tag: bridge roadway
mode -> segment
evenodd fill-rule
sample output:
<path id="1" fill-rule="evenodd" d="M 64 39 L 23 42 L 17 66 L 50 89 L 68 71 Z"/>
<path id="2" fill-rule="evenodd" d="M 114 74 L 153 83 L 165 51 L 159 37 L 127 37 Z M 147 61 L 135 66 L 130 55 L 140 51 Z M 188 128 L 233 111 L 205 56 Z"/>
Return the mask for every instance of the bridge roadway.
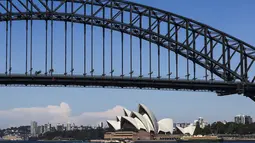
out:
<path id="1" fill-rule="evenodd" d="M 35 75 L 37 74 L 30 75 L 14 74 L 8 75 L 2 74 L 0 77 L 0 85 L 13 85 L 36 86 L 63 86 L 92 87 L 103 87 L 126 88 L 132 88 L 147 89 L 170 90 L 180 90 L 203 91 L 209 91 L 218 93 L 219 96 L 234 94 L 242 94 L 247 92 L 251 93 L 255 93 L 255 84 L 244 85 L 240 82 L 227 82 L 214 80 L 214 81 L 197 80 L 177 79 L 179 80 L 164 78 L 166 79 L 150 78 L 125 77 L 117 76 L 84 76 L 72 75 L 74 76 L 68 75 Z"/>

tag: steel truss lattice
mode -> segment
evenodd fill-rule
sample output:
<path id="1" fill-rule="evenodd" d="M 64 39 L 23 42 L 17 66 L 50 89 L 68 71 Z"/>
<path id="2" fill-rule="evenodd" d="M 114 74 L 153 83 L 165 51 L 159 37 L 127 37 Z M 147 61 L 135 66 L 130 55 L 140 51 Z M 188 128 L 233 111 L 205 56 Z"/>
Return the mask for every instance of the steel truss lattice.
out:
<path id="1" fill-rule="evenodd" d="M 88 78 L 89 82 L 91 77 L 98 80 L 92 86 L 107 86 L 148 88 L 169 89 L 205 90 L 217 92 L 221 96 L 233 94 L 242 94 L 255 100 L 254 91 L 255 93 L 255 73 L 252 68 L 255 60 L 255 48 L 241 40 L 209 26 L 179 15 L 155 8 L 135 3 L 119 0 L 19 0 L 2 0 L 0 3 L 0 22 L 4 22 L 10 26 L 6 28 L 6 38 L 6 57 L 6 75 L 2 76 L 2 84 L 24 84 L 28 85 L 31 78 L 38 79 L 38 83 L 35 81 L 30 84 L 50 85 L 61 84 L 61 82 L 54 83 L 47 78 L 54 78 L 54 82 L 58 76 L 54 75 L 53 55 L 53 21 L 61 21 L 65 22 L 65 33 L 67 29 L 67 22 L 72 23 L 71 36 L 71 43 L 73 46 L 73 23 L 77 23 L 84 24 L 84 36 L 87 36 L 86 29 L 87 24 L 91 26 L 91 43 L 93 43 L 94 32 L 92 32 L 94 27 L 101 27 L 103 36 L 103 71 L 101 76 L 94 75 L 93 52 L 93 44 L 91 44 L 91 67 L 89 71 L 84 65 L 84 73 L 82 77 L 74 75 L 73 60 L 71 63 L 71 74 L 68 76 L 67 65 L 67 54 L 65 54 L 65 71 L 59 78 L 64 80 L 64 78 L 74 77 L 81 80 Z M 33 42 L 32 29 L 29 37 L 28 28 L 28 24 L 33 25 L 33 20 L 42 20 L 46 22 L 45 30 L 47 33 L 50 28 L 51 39 L 49 41 L 46 33 L 46 44 L 51 43 L 49 47 L 46 46 L 46 54 L 51 50 L 50 61 L 46 55 L 45 66 L 45 72 L 44 76 L 38 76 L 39 72 L 33 72 L 33 54 L 26 55 L 26 70 L 24 76 L 27 78 L 22 78 L 22 82 L 15 82 L 8 77 L 20 79 L 20 75 L 16 76 L 12 74 L 12 59 L 11 55 L 12 39 L 12 22 L 22 20 L 26 21 L 26 50 L 33 50 L 32 43 Z M 122 52 L 121 59 L 122 64 L 120 79 L 115 77 L 111 59 L 110 75 L 108 80 L 106 68 L 105 51 L 105 37 L 106 29 L 111 29 L 111 39 L 113 39 L 112 32 L 117 31 L 121 33 Z M 129 77 L 124 77 L 125 70 L 123 45 L 124 38 L 123 34 L 130 35 L 130 49 L 132 54 L 132 37 L 137 37 L 140 41 L 140 61 L 139 77 L 133 76 L 132 57 L 130 53 L 130 62 Z M 149 57 L 149 70 L 148 77 L 144 77 L 143 73 L 142 48 L 143 48 L 142 41 L 148 41 L 150 50 L 152 44 L 158 45 L 158 69 L 156 78 L 151 77 L 153 73 L 151 65 L 151 49 Z M 167 79 L 162 79 L 160 51 L 161 46 L 168 50 L 168 70 Z M 186 62 L 185 81 L 181 80 L 179 74 L 185 71 L 179 71 L 179 64 L 178 56 L 186 58 Z M 174 81 L 172 78 L 173 74 L 170 57 L 170 52 L 174 53 L 176 58 L 175 63 L 176 64 Z M 197 65 L 204 67 L 204 80 L 198 80 L 196 69 Z M 103 79 L 110 83 L 100 85 Z M 208 88 L 199 86 L 200 83 L 206 84 Z M 42 81 L 43 78 L 48 79 L 49 83 Z M 136 81 L 144 82 L 139 86 Z M 88 62 L 84 55 L 84 64 Z M 66 46 L 67 37 L 65 34 L 65 46 Z M 216 77 L 222 80 L 218 82 L 215 79 Z M 114 77 L 120 84 L 114 82 Z M 86 45 L 86 38 L 84 38 L 84 45 Z M 69 85 L 73 83 L 66 83 L 62 85 Z M 113 40 L 111 40 L 111 48 L 113 44 Z M 70 58 L 73 59 L 73 52 Z M 115 55 L 111 54 L 111 58 Z M 65 53 L 67 52 L 65 47 Z"/>

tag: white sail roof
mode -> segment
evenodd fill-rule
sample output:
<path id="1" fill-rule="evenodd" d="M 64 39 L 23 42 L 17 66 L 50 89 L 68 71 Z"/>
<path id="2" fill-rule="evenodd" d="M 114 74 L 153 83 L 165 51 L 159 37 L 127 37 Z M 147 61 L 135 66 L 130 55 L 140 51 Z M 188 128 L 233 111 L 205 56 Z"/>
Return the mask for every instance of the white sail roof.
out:
<path id="1" fill-rule="evenodd" d="M 141 104 L 139 104 L 138 111 L 139 112 L 131 111 L 125 108 L 123 108 L 124 114 L 124 116 L 118 116 L 116 117 L 116 121 L 108 120 L 107 122 L 109 125 L 110 126 L 116 130 L 125 129 L 129 129 L 144 130 L 148 132 L 153 132 L 156 134 L 160 132 L 168 133 L 168 132 L 172 134 L 173 132 L 173 120 L 169 118 L 161 120 L 158 123 L 155 116 L 145 105 Z M 181 128 L 179 129 L 183 132 L 188 131 L 191 133 L 193 128 L 191 127 L 187 129 L 183 129 Z"/>
<path id="2" fill-rule="evenodd" d="M 123 128 L 123 126 L 122 125 L 126 122 L 130 124 L 138 130 L 140 129 L 140 127 L 137 123 L 135 119 L 130 117 L 124 116 L 122 116 L 121 123 L 121 128 Z"/>
<path id="3" fill-rule="evenodd" d="M 115 130 L 120 130 L 121 129 L 120 124 L 120 122 L 112 120 L 107 120 L 107 124 Z"/>
<path id="4" fill-rule="evenodd" d="M 173 120 L 169 118 L 165 118 L 167 119 L 163 119 L 158 122 L 158 128 L 159 126 L 158 133 L 161 131 L 162 132 L 166 132 L 164 133 L 170 132 L 172 135 L 173 131 Z"/>
<path id="5" fill-rule="evenodd" d="M 131 113 L 131 111 L 125 108 L 123 108 L 124 112 L 124 116 L 130 117 Z"/>
<path id="6" fill-rule="evenodd" d="M 155 129 L 154 129 L 152 124 L 150 120 L 148 115 L 146 114 L 143 115 L 143 116 L 146 121 L 147 125 L 148 132 L 152 132 L 150 131 L 155 132 Z"/>
<path id="7" fill-rule="evenodd" d="M 146 130 L 147 130 L 143 123 L 139 120 L 141 119 L 135 118 L 134 119 L 136 122 L 138 129 L 139 130 L 143 130 L 141 129 Z"/>
<path id="8" fill-rule="evenodd" d="M 116 119 L 119 123 L 121 120 L 121 116 L 116 116 Z"/>
<path id="9" fill-rule="evenodd" d="M 183 134 L 187 134 L 194 135 L 194 134 L 196 127 L 195 125 L 191 124 L 189 126 L 184 128 L 177 126 L 177 127 Z"/>
<path id="10" fill-rule="evenodd" d="M 158 127 L 157 120 L 155 116 L 152 111 L 148 109 L 150 108 L 148 108 L 144 105 L 143 104 L 139 104 L 138 110 L 140 114 L 145 115 L 143 114 L 147 114 L 149 118 L 151 123 L 153 126 L 154 131 L 158 131 Z"/>
<path id="11" fill-rule="evenodd" d="M 145 128 L 145 129 L 148 133 L 150 130 L 149 130 L 147 121 L 140 113 L 132 111 L 134 112 L 131 113 L 131 117 L 134 118 L 138 118 L 141 122 Z"/>

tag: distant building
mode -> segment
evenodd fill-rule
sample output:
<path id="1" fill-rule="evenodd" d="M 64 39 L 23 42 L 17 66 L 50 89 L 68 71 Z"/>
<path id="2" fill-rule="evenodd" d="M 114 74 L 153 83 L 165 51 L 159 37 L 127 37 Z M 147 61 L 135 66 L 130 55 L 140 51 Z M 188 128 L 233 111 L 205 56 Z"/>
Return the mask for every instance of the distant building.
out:
<path id="1" fill-rule="evenodd" d="M 78 126 L 74 126 L 76 125 L 72 126 L 72 128 L 70 129 L 74 130 L 78 130 Z"/>
<path id="2" fill-rule="evenodd" d="M 98 128 L 103 128 L 103 124 L 104 126 L 103 122 L 100 122 L 97 127 L 96 125 L 94 128 L 100 127 Z"/>
<path id="3" fill-rule="evenodd" d="M 205 127 L 208 123 L 201 117 L 198 118 L 198 119 L 194 121 L 194 125 L 199 125 L 200 128 L 204 129 Z"/>
<path id="4" fill-rule="evenodd" d="M 71 131 L 71 123 L 68 122 L 66 128 L 67 131 Z"/>
<path id="5" fill-rule="evenodd" d="M 234 117 L 234 122 L 238 124 L 249 124 L 253 123 L 253 120 L 251 116 L 243 115 L 238 115 Z"/>
<path id="6" fill-rule="evenodd" d="M 49 124 L 45 124 L 44 127 L 44 133 L 52 131 L 51 130 L 51 124 L 47 123 Z"/>
<path id="7" fill-rule="evenodd" d="M 185 128 L 189 126 L 191 124 L 189 123 L 175 123 L 174 126 L 175 129 L 177 126 L 183 128 Z"/>
<path id="8" fill-rule="evenodd" d="M 238 115 L 234 117 L 234 122 L 238 124 L 245 124 L 245 119 L 244 115 Z"/>
<path id="9" fill-rule="evenodd" d="M 30 128 L 31 135 L 32 137 L 36 137 L 38 135 L 37 132 L 37 122 L 33 121 L 31 123 L 31 130 Z"/>
<path id="10" fill-rule="evenodd" d="M 56 130 L 59 131 L 64 131 L 64 126 L 65 125 L 61 124 L 58 123 L 56 127 Z"/>
<path id="11" fill-rule="evenodd" d="M 56 126 L 55 128 L 54 126 L 50 128 L 50 131 L 53 132 L 57 131 Z"/>
<path id="12" fill-rule="evenodd" d="M 245 119 L 245 124 L 252 124 L 253 122 L 253 120 L 251 116 L 246 116 Z"/>
<path id="13" fill-rule="evenodd" d="M 42 125 L 43 126 L 38 126 L 37 129 L 37 133 L 39 134 L 43 134 L 44 132 L 44 126 Z"/>

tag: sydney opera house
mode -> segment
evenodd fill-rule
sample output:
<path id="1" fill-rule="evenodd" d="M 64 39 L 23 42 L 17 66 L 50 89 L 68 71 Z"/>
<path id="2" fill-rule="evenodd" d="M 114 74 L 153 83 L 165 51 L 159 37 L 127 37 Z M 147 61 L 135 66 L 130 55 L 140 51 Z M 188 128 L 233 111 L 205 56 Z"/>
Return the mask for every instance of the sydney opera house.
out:
<path id="1" fill-rule="evenodd" d="M 169 118 L 162 119 L 158 121 L 152 111 L 144 105 L 139 103 L 138 107 L 138 111 L 131 111 L 127 109 L 123 108 L 124 115 L 122 116 L 117 116 L 115 120 L 107 120 L 107 123 L 109 128 L 111 132 L 109 132 L 105 133 L 105 139 L 109 140 L 120 139 L 141 140 L 175 140 L 175 139 L 180 137 L 180 135 L 173 135 L 174 128 L 173 119 Z M 183 134 L 193 135 L 195 130 L 196 126 L 192 124 L 188 125 L 190 126 L 184 127 L 176 126 L 176 130 L 178 130 Z"/>
<path id="2" fill-rule="evenodd" d="M 163 119 L 158 121 L 152 111 L 144 105 L 143 104 L 139 104 L 137 112 L 128 110 L 123 108 L 124 116 L 118 116 L 117 115 L 116 120 L 107 120 L 107 123 L 112 132 L 109 132 L 105 134 L 105 139 L 121 138 L 125 138 L 134 139 L 134 138 L 139 139 L 152 139 L 156 137 L 154 136 L 160 135 L 173 134 L 173 120 L 169 118 Z"/>
<path id="3" fill-rule="evenodd" d="M 107 122 L 109 127 L 116 131 L 122 130 L 127 131 L 145 131 L 149 133 L 153 133 L 155 134 L 162 133 L 167 134 L 165 133 L 172 134 L 173 132 L 173 120 L 169 118 L 163 119 L 159 121 L 158 122 L 156 118 L 154 115 L 145 105 L 139 103 L 138 112 L 132 111 L 130 111 L 126 109 L 124 109 L 124 116 L 118 116 L 117 115 L 116 120 L 108 120 Z"/>

